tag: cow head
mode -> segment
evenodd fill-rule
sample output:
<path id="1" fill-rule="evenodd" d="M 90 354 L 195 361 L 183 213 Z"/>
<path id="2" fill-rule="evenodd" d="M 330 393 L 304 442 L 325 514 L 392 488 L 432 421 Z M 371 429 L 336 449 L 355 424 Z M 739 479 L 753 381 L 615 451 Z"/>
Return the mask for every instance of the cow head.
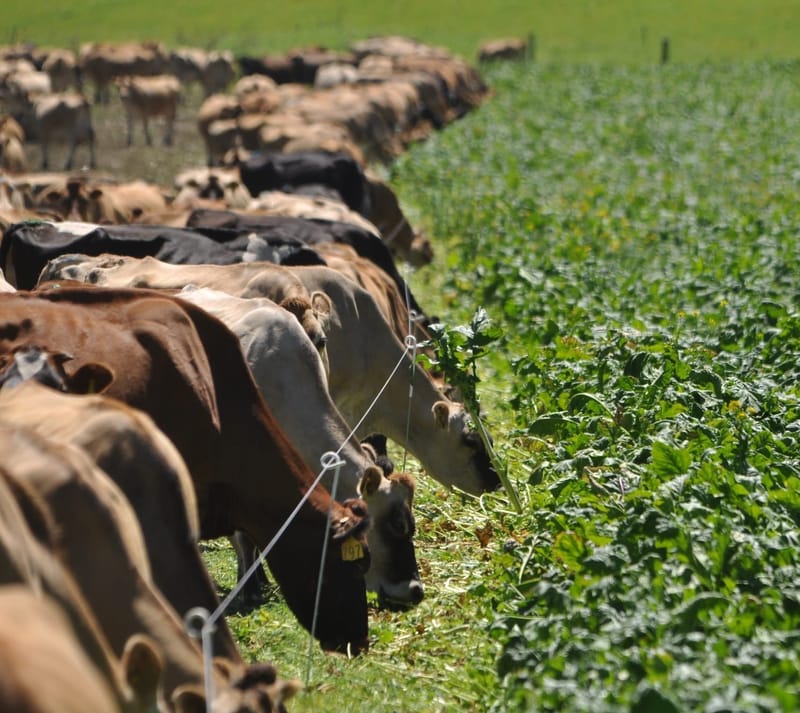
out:
<path id="1" fill-rule="evenodd" d="M 322 583 L 322 590 L 317 613 L 315 635 L 324 650 L 355 654 L 368 650 L 368 630 L 365 574 L 370 564 L 370 554 L 366 535 L 370 522 L 366 505 L 362 500 L 353 499 L 340 503 L 333 501 Z M 317 529 L 298 515 L 267 558 L 270 570 L 278 582 L 288 605 L 300 623 L 310 631 L 313 623 L 319 570 L 323 543 L 309 534 Z"/>
<path id="2" fill-rule="evenodd" d="M 313 291 L 310 296 L 310 301 L 303 296 L 291 296 L 284 299 L 279 303 L 281 307 L 295 315 L 322 359 L 326 375 L 330 372 L 327 350 L 327 339 L 326 328 L 331 314 L 332 304 L 328 295 L 321 291 Z"/>
<path id="3" fill-rule="evenodd" d="M 217 693 L 212 705 L 213 713 L 286 713 L 285 703 L 303 687 L 297 679 L 285 680 L 279 678 L 275 669 L 271 664 L 237 665 L 223 659 L 215 659 L 216 672 L 226 681 L 225 687 Z M 207 709 L 204 689 L 196 684 L 184 684 L 173 691 L 172 704 L 176 713 L 205 713 Z"/>
<path id="4" fill-rule="evenodd" d="M 420 580 L 414 548 L 415 521 L 412 511 L 412 505 L 415 483 L 411 475 L 404 473 L 393 473 L 387 478 L 378 466 L 367 466 L 359 484 L 359 493 L 368 506 L 373 524 L 368 533 L 371 558 L 371 564 L 366 576 L 367 589 L 377 593 L 381 604 L 390 608 L 400 608 L 418 604 L 425 594 Z"/>
<path id="5" fill-rule="evenodd" d="M 475 494 L 498 489 L 500 485 L 500 479 L 492 464 L 486 448 L 479 434 L 471 427 L 469 415 L 462 404 L 446 400 L 435 402 L 432 408 L 434 426 L 446 440 L 451 443 L 451 447 L 437 449 L 437 454 L 423 465 L 431 475 L 444 484 L 456 486 L 467 492 Z"/>

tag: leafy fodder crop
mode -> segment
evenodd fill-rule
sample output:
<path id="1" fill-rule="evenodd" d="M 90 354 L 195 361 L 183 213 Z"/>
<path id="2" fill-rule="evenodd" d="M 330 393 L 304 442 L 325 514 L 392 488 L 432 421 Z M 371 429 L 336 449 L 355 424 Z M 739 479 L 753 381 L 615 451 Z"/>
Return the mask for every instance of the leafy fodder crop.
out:
<path id="1" fill-rule="evenodd" d="M 480 304 L 504 333 L 480 366 L 495 418 L 509 425 L 508 454 L 527 510 L 521 517 L 504 512 L 501 525 L 514 544 L 495 549 L 498 583 L 487 593 L 495 613 L 488 633 L 501 644 L 498 687 L 484 701 L 491 710 L 796 710 L 800 702 L 800 606 L 798 382 L 800 251 L 798 247 L 800 158 L 798 65 L 793 62 L 637 68 L 533 66 L 496 68 L 489 77 L 498 95 L 478 112 L 399 160 L 392 180 L 441 246 L 437 280 L 420 296 L 463 321 Z"/>

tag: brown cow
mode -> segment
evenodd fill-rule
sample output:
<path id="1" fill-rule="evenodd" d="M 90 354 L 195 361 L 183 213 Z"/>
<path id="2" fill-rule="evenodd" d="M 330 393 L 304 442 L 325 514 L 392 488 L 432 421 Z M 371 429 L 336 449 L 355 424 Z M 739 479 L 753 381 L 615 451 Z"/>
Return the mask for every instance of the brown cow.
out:
<path id="1" fill-rule="evenodd" d="M 34 344 L 76 356 L 68 367 L 77 369 L 89 361 L 107 364 L 116 375 L 107 393 L 147 412 L 174 443 L 188 465 L 197 491 L 202 537 L 218 537 L 239 530 L 249 533 L 259 547 L 267 545 L 314 477 L 274 419 L 257 390 L 237 339 L 223 324 L 199 308 L 171 297 L 140 290 L 111 290 L 64 286 L 44 292 L 0 295 L 0 352 Z M 370 561 L 364 533 L 368 525 L 366 506 L 358 500 L 341 505 L 331 500 L 328 492 L 317 486 L 266 560 L 292 610 L 304 626 L 310 629 L 323 536 L 330 537 L 316 634 L 325 648 L 361 650 L 367 647 L 367 613 L 363 573 Z M 327 512 L 333 507 L 332 532 L 327 527 Z M 306 564 L 298 571 L 298 558 Z"/>
<path id="2" fill-rule="evenodd" d="M 61 393 L 30 380 L 13 389 L 5 388 L 0 392 L 0 401 L 3 418 L 31 429 L 52 441 L 79 446 L 120 487 L 132 505 L 140 522 L 155 583 L 181 616 L 198 605 L 214 612 L 219 602 L 196 545 L 199 529 L 196 498 L 190 475 L 182 459 L 172 444 L 155 426 L 149 416 L 118 401 L 102 396 L 77 396 Z M 225 622 L 220 620 L 215 635 L 215 652 L 235 662 L 242 661 Z M 105 375 L 94 373 L 85 375 L 81 384 L 66 384 L 70 390 L 82 390 L 82 386 L 94 386 L 93 391 L 102 391 Z"/>
<path id="3" fill-rule="evenodd" d="M 149 42 L 112 43 L 98 42 L 85 43 L 79 48 L 78 63 L 83 75 L 94 83 L 95 87 L 95 103 L 108 103 L 110 98 L 109 85 L 116 78 L 128 75 L 149 76 L 161 74 L 167 71 L 168 56 L 161 43 Z"/>
<path id="4" fill-rule="evenodd" d="M 499 486 L 499 480 L 478 433 L 471 428 L 469 417 L 463 405 L 445 398 L 433 377 L 420 368 L 412 369 L 412 359 L 371 295 L 351 279 L 328 267 L 282 266 L 256 262 L 227 265 L 172 265 L 148 258 L 66 256 L 52 261 L 43 272 L 43 279 L 72 279 L 104 285 L 126 286 L 137 285 L 160 288 L 179 288 L 189 284 L 203 285 L 241 297 L 267 297 L 274 299 L 298 281 L 310 291 L 324 293 L 331 300 L 332 308 L 325 328 L 330 364 L 329 391 L 346 422 L 358 424 L 400 359 L 406 365 L 394 374 L 381 398 L 362 423 L 361 435 L 379 432 L 406 446 L 420 461 L 427 472 L 438 481 L 476 494 Z M 408 375 L 414 371 L 414 397 L 409 404 Z"/>
<path id="5" fill-rule="evenodd" d="M 83 651 L 113 691 L 118 705 L 124 713 L 153 713 L 162 669 L 161 658 L 152 641 L 140 635 L 127 642 L 122 658 L 116 659 L 100 626 L 73 577 L 50 551 L 56 541 L 57 525 L 45 503 L 31 489 L 10 476 L 4 464 L 0 461 L 0 584 L 7 586 L 11 584 L 24 585 L 40 597 L 49 597 L 66 615 Z"/>
<path id="6" fill-rule="evenodd" d="M 20 585 L 8 585 L 0 588 L 0 709 L 17 713 L 48 713 L 57 710 L 63 713 L 107 713 L 120 710 L 112 689 L 84 652 L 64 614 L 52 600 L 38 596 L 30 588 Z"/>
<path id="7" fill-rule="evenodd" d="M 165 146 L 171 146 L 173 141 L 174 122 L 176 118 L 180 86 L 178 79 L 172 75 L 156 75 L 154 76 L 129 76 L 121 77 L 116 80 L 122 103 L 126 113 L 127 135 L 127 145 L 131 146 L 133 142 L 133 126 L 135 118 L 139 118 L 142 122 L 145 139 L 148 146 L 152 146 L 152 139 L 149 129 L 149 119 L 161 116 L 165 122 L 163 142 Z"/>
<path id="8" fill-rule="evenodd" d="M 129 503 L 104 472 L 96 467 L 80 449 L 44 439 L 28 430 L 0 422 L 0 441 L 9 478 L 21 488 L 29 488 L 45 502 L 56 521 L 54 552 L 74 577 L 114 650 L 121 655 L 130 639 L 143 633 L 157 643 L 163 658 L 163 689 L 166 700 L 172 700 L 182 686 L 202 685 L 204 672 L 201 650 L 184 630 L 183 623 L 150 580 L 149 566 L 138 521 Z M 233 661 L 232 668 L 214 667 L 215 691 L 244 697 L 229 676 L 235 667 L 242 669 L 240 661 Z"/>

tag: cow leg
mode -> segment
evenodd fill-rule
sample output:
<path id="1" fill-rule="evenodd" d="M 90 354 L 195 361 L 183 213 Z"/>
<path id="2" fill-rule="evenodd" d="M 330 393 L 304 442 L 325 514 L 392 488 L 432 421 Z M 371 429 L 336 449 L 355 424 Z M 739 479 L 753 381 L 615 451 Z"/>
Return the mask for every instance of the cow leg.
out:
<path id="1" fill-rule="evenodd" d="M 48 163 L 49 165 L 48 156 L 48 145 L 46 140 L 42 137 L 40 141 L 41 151 L 41 168 L 44 170 L 48 169 Z"/>
<path id="2" fill-rule="evenodd" d="M 73 165 L 74 156 L 77 144 L 77 138 L 74 138 L 70 145 L 70 147 L 65 165 L 64 171 L 68 171 L 71 170 Z"/>
<path id="3" fill-rule="evenodd" d="M 145 137 L 147 146 L 152 146 L 152 138 L 149 129 L 149 123 L 147 117 L 143 114 L 142 120 L 144 132 Z"/>
<path id="4" fill-rule="evenodd" d="M 166 122 L 165 132 L 163 142 L 165 146 L 171 146 L 173 142 L 174 115 L 167 117 Z"/>
<path id="5" fill-rule="evenodd" d="M 244 575 L 256 560 L 258 553 L 251 539 L 244 532 L 236 531 L 229 539 L 234 548 L 237 558 L 237 581 L 241 581 Z M 263 567 L 259 566 L 243 586 L 240 592 L 241 600 L 249 605 L 256 605 L 264 602 L 264 596 L 262 590 L 269 582 Z"/>
<path id="6" fill-rule="evenodd" d="M 90 159 L 89 164 L 90 168 L 94 169 L 96 167 L 95 150 L 95 134 L 93 128 L 94 127 L 90 127 L 88 137 L 89 151 L 89 155 Z"/>
<path id="7" fill-rule="evenodd" d="M 127 146 L 130 147 L 133 142 L 133 117 L 131 112 L 128 112 L 126 117 L 127 119 Z"/>

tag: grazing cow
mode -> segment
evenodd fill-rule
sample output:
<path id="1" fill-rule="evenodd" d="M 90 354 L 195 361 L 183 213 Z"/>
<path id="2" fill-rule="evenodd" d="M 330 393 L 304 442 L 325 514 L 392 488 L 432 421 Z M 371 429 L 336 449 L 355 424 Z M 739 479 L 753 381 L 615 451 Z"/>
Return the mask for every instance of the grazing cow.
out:
<path id="1" fill-rule="evenodd" d="M 95 137 L 91 115 L 91 107 L 87 99 L 81 94 L 67 92 L 43 95 L 33 100 L 33 114 L 41 148 L 41 167 L 46 170 L 49 166 L 48 151 L 51 140 L 58 139 L 69 141 L 70 146 L 64 170 L 72 170 L 76 147 L 80 144 L 89 144 L 89 168 L 95 168 Z"/>
<path id="2" fill-rule="evenodd" d="M 52 600 L 39 597 L 29 588 L 19 585 L 0 587 L 0 709 L 17 713 L 49 713 L 56 710 L 66 713 L 107 713 L 119 709 L 111 689 L 83 651 L 66 617 Z"/>
<path id="3" fill-rule="evenodd" d="M 155 643 L 143 635 L 136 635 L 127 642 L 121 659 L 115 656 L 99 624 L 72 575 L 50 551 L 56 542 L 57 525 L 45 503 L 31 489 L 9 475 L 2 459 L 0 459 L 0 586 L 23 585 L 31 591 L 56 603 L 66 615 L 83 651 L 112 690 L 120 710 L 124 713 L 155 713 L 163 665 Z"/>
<path id="4" fill-rule="evenodd" d="M 526 39 L 520 38 L 502 38 L 481 43 L 478 52 L 478 60 L 482 63 L 501 60 L 510 61 L 519 61 L 523 60 L 527 57 L 528 47 L 528 43 Z"/>
<path id="5" fill-rule="evenodd" d="M 327 185 L 337 190 L 348 207 L 369 219 L 371 209 L 369 189 L 362 167 L 347 154 L 328 154 L 324 152 L 300 152 L 290 154 L 256 154 L 240 164 L 239 169 L 242 181 L 253 196 L 257 197 L 261 192 L 271 190 L 281 190 L 310 183 Z"/>
<path id="6" fill-rule="evenodd" d="M 38 377 L 11 390 L 6 385 L 0 393 L 0 408 L 3 418 L 35 431 L 50 440 L 79 447 L 111 478 L 127 497 L 140 521 L 154 582 L 181 617 L 192 608 L 200 605 L 212 612 L 220 604 L 196 544 L 199 537 L 199 528 L 196 499 L 190 475 L 174 446 L 155 426 L 149 416 L 113 399 L 98 395 L 74 396 L 40 385 Z M 62 362 L 59 370 L 64 373 L 64 389 L 75 392 L 101 391 L 111 379 L 95 372 L 84 376 L 82 385 L 64 371 Z M 237 663 L 242 661 L 225 621 L 220 619 L 215 632 L 215 653 Z"/>
<path id="7" fill-rule="evenodd" d="M 174 185 L 177 192 L 173 200 L 173 205 L 184 206 L 193 206 L 197 199 L 210 199 L 223 201 L 226 207 L 234 209 L 246 209 L 252 200 L 250 193 L 242 184 L 237 171 L 231 169 L 217 168 L 186 169 L 175 176 Z"/>
<path id="8" fill-rule="evenodd" d="M 66 367 L 75 370 L 89 362 L 105 364 L 116 374 L 106 393 L 147 412 L 176 446 L 191 472 L 197 495 L 202 537 L 217 537 L 244 530 L 259 547 L 265 547 L 314 478 L 273 417 L 257 389 L 235 336 L 219 321 L 194 305 L 157 293 L 141 290 L 114 290 L 63 286 L 41 292 L 0 295 L 0 352 L 34 344 L 76 356 Z M 366 505 L 360 501 L 335 502 L 321 485 L 313 491 L 266 560 L 288 603 L 302 625 L 310 630 L 323 537 L 329 538 L 316 635 L 325 648 L 359 651 L 368 647 L 364 573 L 370 561 L 365 532 L 369 524 Z M 333 510 L 329 529 L 328 510 Z"/>
<path id="9" fill-rule="evenodd" d="M 138 260 L 127 258 L 83 258 L 76 256 L 60 264 L 53 262 L 45 277 L 49 279 L 71 279 L 115 286 L 138 285 L 160 288 L 177 288 L 190 284 L 204 285 L 241 297 L 263 296 L 273 299 L 285 289 L 287 273 L 310 289 L 326 294 L 332 303 L 330 316 L 325 328 L 330 366 L 329 391 L 347 423 L 358 423 L 401 357 L 408 366 L 395 373 L 384 394 L 362 423 L 362 435 L 377 431 L 406 446 L 420 461 L 427 473 L 440 482 L 475 494 L 499 487 L 499 481 L 479 434 L 470 428 L 468 415 L 463 405 L 445 398 L 430 375 L 420 368 L 414 369 L 414 398 L 408 403 L 408 376 L 412 371 L 411 355 L 402 356 L 405 349 L 371 295 L 352 280 L 331 268 L 312 266 L 286 266 L 283 274 L 267 263 L 182 266 L 161 264 L 151 259 Z M 406 433 L 408 413 L 411 427 Z"/>
<path id="10" fill-rule="evenodd" d="M 229 122 L 236 119 L 242 112 L 239 100 L 234 96 L 220 93 L 207 96 L 198 110 L 197 117 L 198 130 L 206 146 L 207 166 L 219 165 L 228 150 L 234 147 L 236 143 L 230 135 L 220 131 L 221 127 L 230 127 L 229 123 L 219 124 L 217 122 Z M 228 139 L 228 143 L 223 143 L 220 134 Z M 217 123 L 217 130 L 212 132 L 211 127 Z"/>
<path id="11" fill-rule="evenodd" d="M 165 122 L 163 142 L 164 146 L 171 146 L 173 141 L 174 122 L 176 118 L 180 86 L 178 79 L 171 75 L 156 75 L 154 76 L 126 76 L 116 80 L 122 103 L 126 113 L 127 127 L 127 145 L 131 146 L 133 142 L 133 125 L 136 118 L 141 119 L 146 145 L 152 146 L 152 139 L 149 129 L 149 119 L 161 116 Z"/>
<path id="12" fill-rule="evenodd" d="M 6 136 L 0 135 L 0 170 L 10 173 L 22 173 L 28 170 L 28 164 L 23 144 L 20 140 L 13 136 Z"/>
<path id="13" fill-rule="evenodd" d="M 183 623 L 150 580 L 149 567 L 138 522 L 129 503 L 104 472 L 94 466 L 80 449 L 44 439 L 26 429 L 0 423 L 0 438 L 10 479 L 20 487 L 30 488 L 47 506 L 57 523 L 54 551 L 75 579 L 113 649 L 121 656 L 132 637 L 143 635 L 155 642 L 163 658 L 163 689 L 166 699 L 171 701 L 183 686 L 202 686 L 204 671 L 201 650 L 184 630 Z M 229 677 L 234 670 L 244 668 L 240 661 L 234 661 L 229 668 L 223 663 L 212 670 L 216 690 L 243 698 Z"/>
<path id="14" fill-rule="evenodd" d="M 423 596 L 412 540 L 415 528 L 411 507 L 414 489 L 413 477 L 400 473 L 385 477 L 350 436 L 351 430 L 332 401 L 327 390 L 326 368 L 317 350 L 291 315 L 268 299 L 234 297 L 219 291 L 186 287 L 177 296 L 194 303 L 218 317 L 236 334 L 259 389 L 282 427 L 312 470 L 321 470 L 320 460 L 325 452 L 337 452 L 343 461 L 337 494 L 345 498 L 362 497 L 368 506 L 373 524 L 367 535 L 372 561 L 366 575 L 367 588 L 378 594 L 381 600 L 403 605 L 419 603 Z M 329 473 L 323 483 L 331 490 L 333 474 Z"/>
<path id="15" fill-rule="evenodd" d="M 220 229 L 184 229 L 140 224 L 100 226 L 94 224 L 63 222 L 55 223 L 19 223 L 6 231 L 0 244 L 0 266 L 5 272 L 7 280 L 18 289 L 32 289 L 48 260 L 70 253 L 97 255 L 108 253 L 137 256 L 155 256 L 165 261 L 178 264 L 225 264 L 263 260 L 286 264 L 296 261 L 305 264 L 324 264 L 322 258 L 298 240 L 289 237 L 295 225 L 275 225 L 271 234 L 265 230 L 259 233 Z M 295 280 L 298 290 L 292 295 L 312 299 Z M 307 223 L 299 219 L 284 218 L 279 220 Z"/>

